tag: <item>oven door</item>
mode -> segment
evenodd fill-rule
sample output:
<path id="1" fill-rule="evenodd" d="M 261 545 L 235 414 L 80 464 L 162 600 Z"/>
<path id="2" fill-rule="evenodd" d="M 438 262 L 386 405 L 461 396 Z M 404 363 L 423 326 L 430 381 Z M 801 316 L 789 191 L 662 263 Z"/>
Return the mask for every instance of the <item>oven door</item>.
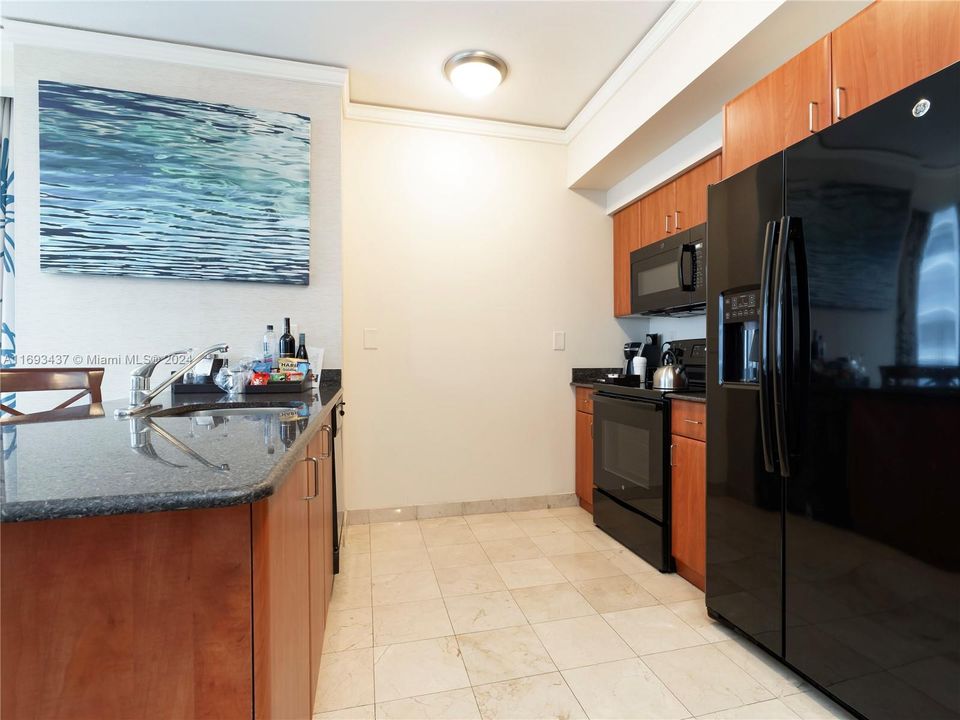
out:
<path id="1" fill-rule="evenodd" d="M 675 308 L 684 308 L 696 303 L 694 292 L 696 287 L 695 246 L 689 242 L 689 232 L 683 232 L 674 237 L 647 246 L 631 253 L 631 313 L 636 314 L 664 314 Z"/>
<path id="2" fill-rule="evenodd" d="M 662 403 L 609 396 L 597 393 L 594 397 L 594 482 L 598 489 L 660 523 L 664 522 L 664 408 Z"/>

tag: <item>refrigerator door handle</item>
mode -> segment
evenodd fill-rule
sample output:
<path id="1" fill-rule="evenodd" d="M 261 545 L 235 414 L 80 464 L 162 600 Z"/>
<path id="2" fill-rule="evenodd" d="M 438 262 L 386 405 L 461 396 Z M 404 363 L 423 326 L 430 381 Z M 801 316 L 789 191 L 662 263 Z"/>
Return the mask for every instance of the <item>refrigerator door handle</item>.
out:
<path id="1" fill-rule="evenodd" d="M 792 363 L 792 356 L 797 346 L 797 339 L 793 337 L 795 313 L 796 309 L 793 305 L 793 293 L 786 297 L 787 276 L 791 243 L 799 233 L 801 221 L 788 215 L 780 219 L 780 231 L 777 243 L 777 258 L 773 273 L 773 336 L 770 341 L 773 348 L 773 419 L 777 440 L 777 456 L 780 462 L 780 474 L 786 478 L 790 478 L 790 445 L 787 426 L 787 414 L 795 399 L 787 397 L 787 362 Z M 789 320 L 790 343 L 788 348 L 786 333 L 785 320 Z"/>
<path id="2" fill-rule="evenodd" d="M 772 423 L 770 408 L 771 393 L 770 382 L 770 296 L 774 250 L 775 250 L 778 225 L 777 221 L 769 221 L 766 226 L 764 237 L 760 292 L 759 332 L 759 411 L 761 443 L 764 467 L 767 472 L 774 472 L 771 429 Z"/>

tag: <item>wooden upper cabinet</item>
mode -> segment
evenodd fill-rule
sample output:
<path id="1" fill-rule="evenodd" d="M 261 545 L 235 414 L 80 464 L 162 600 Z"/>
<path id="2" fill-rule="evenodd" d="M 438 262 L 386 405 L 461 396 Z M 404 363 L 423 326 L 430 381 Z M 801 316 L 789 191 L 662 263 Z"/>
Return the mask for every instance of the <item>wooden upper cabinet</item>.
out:
<path id="1" fill-rule="evenodd" d="M 619 317 L 629 315 L 631 311 L 630 282 L 630 252 L 640 247 L 640 203 L 636 202 L 613 215 L 614 227 L 613 231 L 614 237 L 613 256 L 614 276 L 614 314 Z"/>
<path id="2" fill-rule="evenodd" d="M 684 230 L 707 221 L 707 186 L 719 182 L 721 178 L 720 156 L 717 155 L 683 174 L 675 182 L 675 188 L 676 211 L 673 224 L 675 230 Z"/>
<path id="3" fill-rule="evenodd" d="M 672 182 L 639 200 L 641 221 L 640 243 L 641 247 L 649 245 L 671 235 L 675 232 L 674 219 L 676 209 L 676 183 Z"/>
<path id="4" fill-rule="evenodd" d="M 830 125 L 831 121 L 831 94 L 830 83 L 831 37 L 825 36 L 725 105 L 723 111 L 723 178 L 727 178 L 771 155 Z"/>
<path id="5" fill-rule="evenodd" d="M 832 33 L 833 53 L 833 85 L 838 103 L 834 110 L 836 118 L 843 118 L 960 60 L 960 4 L 956 0 L 938 1 L 921 0 L 910 2 L 883 0 L 871 5 Z"/>

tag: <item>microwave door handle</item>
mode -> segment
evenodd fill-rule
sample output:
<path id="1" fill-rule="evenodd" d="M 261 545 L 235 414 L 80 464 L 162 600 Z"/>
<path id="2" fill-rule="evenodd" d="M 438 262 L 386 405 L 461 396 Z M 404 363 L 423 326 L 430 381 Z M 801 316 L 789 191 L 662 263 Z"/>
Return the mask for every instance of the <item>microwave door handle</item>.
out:
<path id="1" fill-rule="evenodd" d="M 687 292 L 691 292 L 695 290 L 693 279 L 693 247 L 689 244 L 684 244 L 679 247 L 677 260 L 678 278 L 678 285 L 681 290 Z M 689 256 L 690 260 L 689 264 L 690 270 L 690 281 L 687 283 L 687 276 L 684 271 L 685 265 L 685 257 Z"/>
<path id="2" fill-rule="evenodd" d="M 778 223 L 770 220 L 766 226 L 764 237 L 760 291 L 759 334 L 759 414 L 761 443 L 764 467 L 767 472 L 774 472 L 771 429 L 772 423 L 770 408 L 771 393 L 770 382 L 770 302 L 771 278 Z"/>

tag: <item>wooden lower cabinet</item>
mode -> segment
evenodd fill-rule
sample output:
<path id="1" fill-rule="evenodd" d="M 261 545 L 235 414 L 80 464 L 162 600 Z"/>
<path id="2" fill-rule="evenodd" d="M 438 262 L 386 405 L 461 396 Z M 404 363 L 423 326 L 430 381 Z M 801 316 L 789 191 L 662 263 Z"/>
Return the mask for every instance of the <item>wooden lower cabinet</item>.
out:
<path id="1" fill-rule="evenodd" d="M 253 563 L 255 718 L 305 718 L 311 715 L 311 635 L 309 631 L 311 610 L 309 540 L 309 506 L 305 498 L 310 494 L 313 482 L 311 464 L 301 459 L 293 468 L 277 493 L 253 505 Z"/>
<path id="2" fill-rule="evenodd" d="M 323 432 L 319 432 L 309 444 L 307 452 L 311 484 L 309 495 L 317 494 L 307 502 L 309 543 L 310 649 L 310 697 L 315 698 L 317 688 L 319 669 L 322 654 L 328 598 L 326 574 L 329 568 L 332 572 L 332 556 L 328 562 L 325 556 L 325 533 L 329 531 L 331 523 L 326 516 L 333 511 L 323 487 L 323 464 L 330 465 L 330 461 L 323 457 Z"/>
<path id="3" fill-rule="evenodd" d="M 593 414 L 577 410 L 576 414 L 575 487 L 580 506 L 589 511 L 593 512 Z"/>
<path id="4" fill-rule="evenodd" d="M 223 508 L 0 524 L 0 656 L 0 715 L 6 720 L 57 718 L 250 718 L 253 704 L 251 605 L 250 505 Z"/>
<path id="5" fill-rule="evenodd" d="M 706 443 L 679 435 L 673 435 L 671 450 L 672 475 L 671 536 L 672 550 L 678 573 L 701 590 L 705 589 L 706 511 L 705 507 L 706 487 Z"/>
<path id="6" fill-rule="evenodd" d="M 277 494 L 253 506 L 254 608 L 255 718 L 310 718 L 315 701 L 326 619 L 333 582 L 333 464 L 329 456 L 332 449 L 332 435 L 327 417 Z"/>
<path id="7" fill-rule="evenodd" d="M 0 715 L 6 720 L 53 718 L 141 719 L 240 718 L 307 720 L 312 716 L 326 614 L 333 582 L 333 462 L 320 458 L 317 477 L 307 451 L 296 460 L 275 493 L 262 501 L 231 507 L 0 524 Z M 331 433 L 321 430 L 317 437 L 323 456 L 330 452 Z"/>

